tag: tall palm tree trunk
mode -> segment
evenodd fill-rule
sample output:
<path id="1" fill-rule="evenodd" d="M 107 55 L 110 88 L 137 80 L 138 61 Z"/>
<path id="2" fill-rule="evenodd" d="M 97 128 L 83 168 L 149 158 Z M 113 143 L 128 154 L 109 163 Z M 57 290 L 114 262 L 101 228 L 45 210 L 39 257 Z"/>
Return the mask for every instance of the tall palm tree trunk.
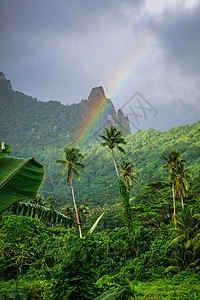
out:
<path id="1" fill-rule="evenodd" d="M 174 214 L 173 212 L 174 219 L 175 229 L 177 229 L 176 222 L 176 215 L 175 200 L 175 192 L 174 183 L 172 180 L 172 188 L 173 200 Z"/>
<path id="2" fill-rule="evenodd" d="M 116 163 L 114 156 L 113 148 L 111 148 L 112 154 L 113 159 L 115 168 L 116 169 L 117 177 L 119 177 L 119 175 Z"/>
<path id="3" fill-rule="evenodd" d="M 81 228 L 80 224 L 79 219 L 77 208 L 75 200 L 75 198 L 72 182 L 72 175 L 70 172 L 70 180 L 71 186 L 72 194 L 74 205 L 75 210 L 76 214 L 76 218 L 77 218 L 78 225 L 80 236 L 81 239 L 82 237 Z"/>
<path id="4" fill-rule="evenodd" d="M 183 196 L 181 192 L 181 197 L 182 209 L 184 209 Z"/>

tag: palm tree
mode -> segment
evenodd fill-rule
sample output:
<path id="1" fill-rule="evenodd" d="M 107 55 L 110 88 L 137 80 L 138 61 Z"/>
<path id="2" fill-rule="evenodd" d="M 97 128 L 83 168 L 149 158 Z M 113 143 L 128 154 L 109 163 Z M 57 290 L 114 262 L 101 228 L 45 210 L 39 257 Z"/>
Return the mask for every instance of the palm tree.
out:
<path id="1" fill-rule="evenodd" d="M 122 217 L 124 221 L 125 225 L 127 228 L 131 228 L 132 226 L 132 214 L 129 199 L 129 192 L 128 192 L 124 182 L 120 177 L 118 179 L 119 189 L 122 199 Z"/>
<path id="2" fill-rule="evenodd" d="M 126 160 L 128 161 L 124 161 L 120 164 L 118 166 L 123 176 L 123 178 L 127 191 L 130 191 L 132 189 L 133 185 L 133 181 L 138 182 L 138 169 L 136 168 L 134 163 L 130 163 L 130 160 Z"/>
<path id="3" fill-rule="evenodd" d="M 110 129 L 105 128 L 106 133 L 105 137 L 104 135 L 98 135 L 105 141 L 101 143 L 101 146 L 107 146 L 111 149 L 112 153 L 112 155 L 116 172 L 117 173 L 117 177 L 119 177 L 119 175 L 115 159 L 114 155 L 114 151 L 113 150 L 115 147 L 120 151 L 123 153 L 125 153 L 125 151 L 121 146 L 120 148 L 119 144 L 127 144 L 127 143 L 122 136 L 122 132 L 117 130 L 116 126 L 111 126 Z"/>
<path id="4" fill-rule="evenodd" d="M 182 271 L 188 268 L 188 267 L 193 268 L 197 271 L 200 269 L 200 261 L 199 257 L 200 251 L 200 214 L 195 214 L 194 208 L 186 207 L 177 215 L 177 230 L 174 231 L 174 237 L 171 242 L 170 246 L 172 250 L 171 258 L 168 259 L 169 265 L 165 270 L 165 273 L 172 272 L 178 273 L 176 272 Z"/>
<path id="5" fill-rule="evenodd" d="M 133 181 L 139 182 L 138 181 L 137 177 L 138 173 L 138 169 L 136 168 L 134 163 L 130 163 L 130 160 L 127 160 L 118 165 L 123 176 L 123 180 L 119 177 L 118 180 L 119 188 L 122 199 L 122 214 L 125 224 L 126 228 L 131 228 L 132 226 L 132 214 L 129 199 L 129 192 L 133 186 Z"/>
<path id="6" fill-rule="evenodd" d="M 184 208 L 183 197 L 188 196 L 188 192 L 190 188 L 190 185 L 188 181 L 186 180 L 188 179 L 192 180 L 191 170 L 185 168 L 185 166 L 184 161 L 180 161 L 177 166 L 176 173 L 176 177 L 175 186 L 177 194 L 178 194 L 179 200 L 181 200 L 182 205 L 182 209 Z"/>
<path id="7" fill-rule="evenodd" d="M 177 150 L 173 150 L 169 155 L 169 157 L 167 157 L 164 155 L 162 155 L 166 162 L 166 164 L 161 167 L 164 168 L 168 168 L 169 170 L 169 178 L 172 183 L 172 188 L 173 200 L 174 214 L 173 212 L 174 217 L 175 229 L 176 227 L 176 216 L 175 199 L 175 186 L 177 167 L 178 163 L 181 161 L 183 162 L 182 158 L 182 154 Z"/>
<path id="8" fill-rule="evenodd" d="M 73 186 L 72 181 L 72 175 L 74 174 L 77 179 L 80 180 L 80 176 L 81 170 L 82 169 L 86 168 L 83 164 L 78 161 L 85 159 L 85 155 L 81 154 L 79 149 L 73 147 L 69 148 L 65 147 L 63 150 L 65 155 L 65 160 L 59 159 L 55 160 L 55 163 L 66 165 L 63 171 L 62 170 L 62 175 L 66 175 L 65 174 L 67 171 L 67 176 L 66 180 L 67 184 L 70 180 L 72 194 L 74 205 L 76 216 L 78 224 L 79 231 L 80 235 L 80 238 L 82 238 L 81 227 L 80 225 L 78 212 L 76 204 Z"/>

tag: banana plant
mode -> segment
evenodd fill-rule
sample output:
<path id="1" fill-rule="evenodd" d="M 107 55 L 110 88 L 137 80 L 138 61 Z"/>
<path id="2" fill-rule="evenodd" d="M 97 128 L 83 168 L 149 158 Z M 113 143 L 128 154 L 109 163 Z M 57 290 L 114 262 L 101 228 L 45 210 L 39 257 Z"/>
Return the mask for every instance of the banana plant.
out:
<path id="1" fill-rule="evenodd" d="M 98 224 L 101 219 L 106 212 L 107 211 L 103 211 L 103 212 L 98 218 L 89 230 L 86 236 L 86 239 L 89 238 L 94 231 Z"/>
<path id="2" fill-rule="evenodd" d="M 34 158 L 17 158 L 8 156 L 12 147 L 2 142 L 0 149 L 0 215 L 4 213 L 10 205 L 16 202 L 26 199 L 34 199 L 38 192 L 44 177 L 45 169 L 43 165 L 35 161 Z"/>
<path id="3" fill-rule="evenodd" d="M 31 203 L 19 202 L 20 203 L 15 203 L 10 206 L 9 205 L 8 211 L 19 214 L 23 216 L 28 216 L 32 218 L 36 218 L 42 221 L 46 222 L 50 222 L 50 223 L 55 225 L 59 224 L 63 226 L 63 227 L 67 227 L 67 226 L 71 227 L 75 222 L 71 217 L 66 216 L 53 208 L 49 208 L 44 206 Z"/>

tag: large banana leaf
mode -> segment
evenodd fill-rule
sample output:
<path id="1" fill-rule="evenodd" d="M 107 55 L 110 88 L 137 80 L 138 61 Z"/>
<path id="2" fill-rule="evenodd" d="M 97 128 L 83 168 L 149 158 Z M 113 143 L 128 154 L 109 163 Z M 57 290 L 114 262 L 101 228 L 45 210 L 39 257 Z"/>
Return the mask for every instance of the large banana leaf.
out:
<path id="1" fill-rule="evenodd" d="M 13 203 L 25 199 L 31 199 L 35 198 L 41 185 L 44 175 L 45 171 L 44 166 L 38 163 L 32 158 L 28 159 L 22 158 L 6 157 L 0 158 L 0 215 Z"/>
<path id="2" fill-rule="evenodd" d="M 86 239 L 92 234 L 99 222 L 101 218 L 102 218 L 106 211 L 104 211 L 95 222 L 89 230 L 87 234 Z"/>
<path id="3" fill-rule="evenodd" d="M 114 300 L 122 294 L 123 290 L 124 289 L 118 288 L 120 289 L 112 290 L 108 290 L 106 291 L 101 295 L 95 298 L 94 300 Z"/>

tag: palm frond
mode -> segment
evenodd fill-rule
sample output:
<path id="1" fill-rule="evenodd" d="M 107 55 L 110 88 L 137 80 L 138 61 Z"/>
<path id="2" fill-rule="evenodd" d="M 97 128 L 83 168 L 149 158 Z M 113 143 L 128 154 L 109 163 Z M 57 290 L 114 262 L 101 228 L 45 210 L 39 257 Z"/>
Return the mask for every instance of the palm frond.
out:
<path id="1" fill-rule="evenodd" d="M 102 135 L 99 135 L 101 138 L 108 142 L 109 142 L 109 140 L 106 136 Z"/>
<path id="2" fill-rule="evenodd" d="M 73 168 L 72 171 L 78 181 L 80 180 L 80 175 L 77 170 L 78 169 Z"/>
<path id="3" fill-rule="evenodd" d="M 71 170 L 68 169 L 66 181 L 68 183 L 70 179 L 70 176 Z"/>
<path id="4" fill-rule="evenodd" d="M 125 154 L 125 150 L 123 148 L 116 144 L 117 149 L 124 154 Z"/>
<path id="5" fill-rule="evenodd" d="M 184 241 L 185 241 L 185 234 L 181 234 L 183 235 L 180 235 L 172 240 L 170 244 L 170 245 L 173 249 L 175 247 Z"/>
<path id="6" fill-rule="evenodd" d="M 56 163 L 64 165 L 67 163 L 66 161 L 61 159 L 56 159 L 58 160 L 54 160 L 54 163 Z"/>
<path id="7" fill-rule="evenodd" d="M 165 267 L 164 273 L 166 274 L 172 272 L 173 273 L 177 273 L 181 271 L 181 268 L 177 266 L 170 266 L 166 268 Z"/>
<path id="8" fill-rule="evenodd" d="M 77 161 L 75 165 L 79 167 L 81 169 L 86 169 L 86 166 L 81 163 L 77 163 Z"/>
<path id="9" fill-rule="evenodd" d="M 190 264 L 189 267 L 197 267 L 195 266 L 200 265 L 200 259 L 199 258 L 197 259 Z"/>
<path id="10" fill-rule="evenodd" d="M 199 220 L 200 222 L 200 214 L 194 214 L 193 218 L 195 218 Z"/>
<path id="11" fill-rule="evenodd" d="M 68 165 L 66 165 L 61 174 L 63 175 L 61 176 L 64 176 L 68 168 Z"/>

